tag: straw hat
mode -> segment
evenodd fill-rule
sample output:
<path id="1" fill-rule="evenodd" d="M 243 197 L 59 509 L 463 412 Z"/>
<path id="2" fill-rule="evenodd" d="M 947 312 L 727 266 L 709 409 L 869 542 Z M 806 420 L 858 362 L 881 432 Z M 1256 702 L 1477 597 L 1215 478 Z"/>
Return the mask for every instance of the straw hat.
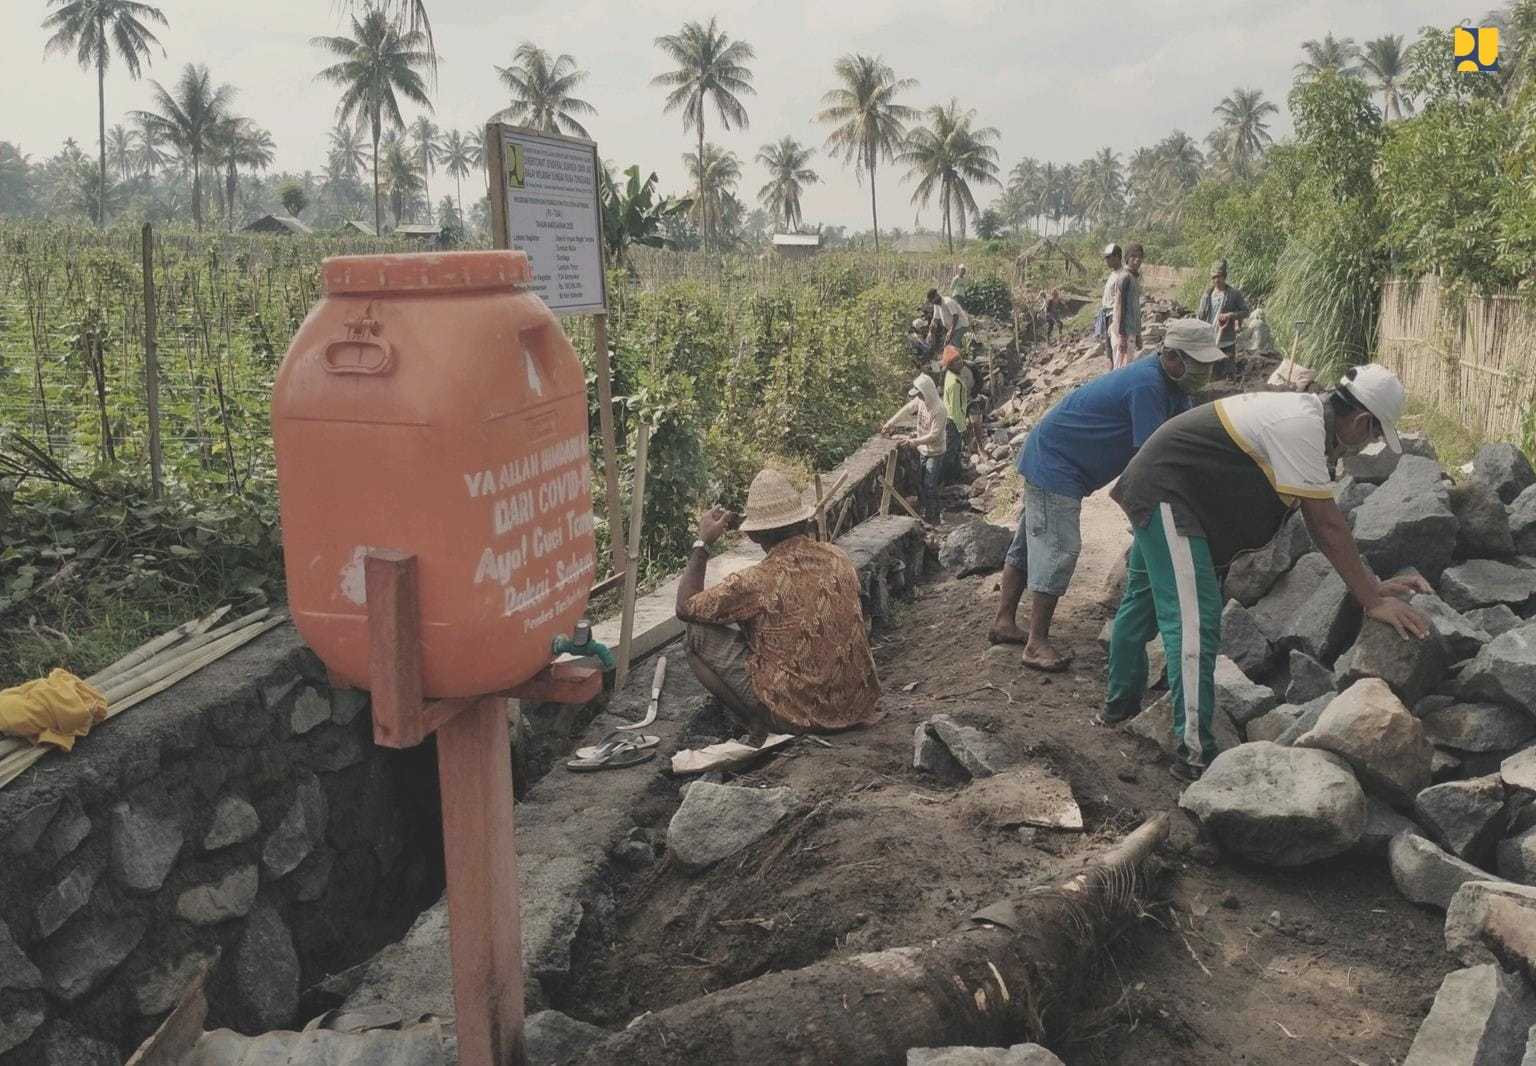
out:
<path id="1" fill-rule="evenodd" d="M 800 492 L 796 490 L 785 475 L 774 469 L 764 469 L 756 475 L 749 489 L 744 519 L 739 529 L 745 532 L 770 530 L 805 522 L 814 515 L 814 507 L 803 503 Z"/>

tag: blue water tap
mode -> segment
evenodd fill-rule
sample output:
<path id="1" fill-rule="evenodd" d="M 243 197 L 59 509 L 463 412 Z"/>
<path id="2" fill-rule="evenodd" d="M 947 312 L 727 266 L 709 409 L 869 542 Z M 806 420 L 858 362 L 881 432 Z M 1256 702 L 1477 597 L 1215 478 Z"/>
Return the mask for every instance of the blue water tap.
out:
<path id="1" fill-rule="evenodd" d="M 606 645 L 592 638 L 592 628 L 589 620 L 583 619 L 578 622 L 572 635 L 561 635 L 554 638 L 552 650 L 554 655 L 567 654 L 596 657 L 602 664 L 606 672 L 616 669 L 615 655 Z"/>

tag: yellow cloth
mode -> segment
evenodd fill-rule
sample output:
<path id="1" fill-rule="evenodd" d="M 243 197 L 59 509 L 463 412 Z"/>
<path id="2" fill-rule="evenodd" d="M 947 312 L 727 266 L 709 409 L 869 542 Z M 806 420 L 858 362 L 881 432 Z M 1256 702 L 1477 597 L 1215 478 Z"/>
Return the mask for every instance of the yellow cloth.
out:
<path id="1" fill-rule="evenodd" d="M 0 691 L 0 733 L 22 737 L 36 743 L 47 743 L 65 751 L 71 750 L 76 737 L 87 735 L 94 724 L 107 718 L 107 702 L 102 693 L 65 669 L 54 669 L 48 676 Z"/>

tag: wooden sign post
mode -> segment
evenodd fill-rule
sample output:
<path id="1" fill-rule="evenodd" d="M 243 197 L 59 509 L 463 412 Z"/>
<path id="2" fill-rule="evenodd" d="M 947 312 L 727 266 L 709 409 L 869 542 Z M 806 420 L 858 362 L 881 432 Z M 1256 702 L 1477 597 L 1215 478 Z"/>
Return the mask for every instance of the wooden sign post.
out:
<path id="1" fill-rule="evenodd" d="M 370 647 L 369 682 L 376 744 L 398 748 L 412 747 L 435 733 L 438 754 L 458 1061 L 461 1066 L 528 1066 L 524 1037 L 524 987 L 514 805 L 506 699 L 511 698 L 584 704 L 602 692 L 602 673 L 576 664 L 553 664 L 529 682 L 509 692 L 463 699 L 425 700 L 422 694 L 419 596 L 415 556 L 377 550 L 363 559 Z"/>

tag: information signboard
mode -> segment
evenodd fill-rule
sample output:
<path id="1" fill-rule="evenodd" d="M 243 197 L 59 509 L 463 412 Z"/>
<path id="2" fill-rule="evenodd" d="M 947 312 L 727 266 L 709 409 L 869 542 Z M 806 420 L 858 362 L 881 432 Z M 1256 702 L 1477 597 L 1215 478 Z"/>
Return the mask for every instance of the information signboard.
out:
<path id="1" fill-rule="evenodd" d="M 595 142 L 494 123 L 485 130 L 486 160 L 491 182 L 492 223 L 497 245 L 526 252 L 535 277 L 530 287 L 557 314 L 605 314 L 606 306 L 601 209 L 598 193 L 599 161 Z"/>

